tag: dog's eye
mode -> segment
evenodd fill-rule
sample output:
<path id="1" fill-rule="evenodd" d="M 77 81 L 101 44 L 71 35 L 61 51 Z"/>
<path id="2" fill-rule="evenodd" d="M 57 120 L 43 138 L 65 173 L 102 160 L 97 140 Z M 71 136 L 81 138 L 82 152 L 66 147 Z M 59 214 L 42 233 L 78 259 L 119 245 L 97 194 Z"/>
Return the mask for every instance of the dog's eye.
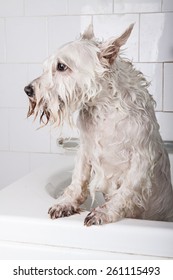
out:
<path id="1" fill-rule="evenodd" d="M 57 65 L 57 70 L 62 72 L 67 70 L 68 68 L 68 66 L 64 64 L 59 62 Z"/>

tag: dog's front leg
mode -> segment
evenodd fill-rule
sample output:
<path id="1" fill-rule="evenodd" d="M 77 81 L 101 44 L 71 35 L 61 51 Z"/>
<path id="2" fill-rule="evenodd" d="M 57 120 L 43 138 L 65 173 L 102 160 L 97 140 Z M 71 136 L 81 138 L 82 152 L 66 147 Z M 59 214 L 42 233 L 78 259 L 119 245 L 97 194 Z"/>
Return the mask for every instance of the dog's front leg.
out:
<path id="1" fill-rule="evenodd" d="M 138 155 L 133 155 L 129 170 L 125 173 L 127 173 L 122 182 L 120 187 L 117 190 L 113 191 L 109 188 L 105 197 L 107 201 L 101 206 L 99 206 L 90 212 L 85 219 L 84 223 L 86 226 L 97 225 L 108 223 L 115 222 L 125 217 L 132 218 L 141 218 L 144 212 L 147 208 L 149 199 L 152 193 L 152 186 L 149 174 L 150 167 L 147 159 L 142 161 Z"/>
<path id="2" fill-rule="evenodd" d="M 129 193 L 129 188 L 125 187 L 122 191 L 118 190 L 117 192 L 118 193 L 113 196 L 101 206 L 99 206 L 92 210 L 86 217 L 84 223 L 84 225 L 89 226 L 94 225 L 98 225 L 115 222 L 125 217 L 132 218 L 139 218 L 141 214 L 143 211 L 142 207 L 139 207 L 134 203 L 133 198 L 134 194 L 132 189 L 132 193 Z"/>
<path id="3" fill-rule="evenodd" d="M 57 200 L 56 205 L 52 206 L 49 210 L 48 213 L 52 219 L 69 216 L 79 212 L 81 211 L 79 207 L 86 199 L 88 194 L 88 184 L 90 176 L 90 170 L 91 168 L 89 162 L 88 162 L 86 157 L 82 151 L 80 150 L 78 153 L 74 171 L 73 173 L 72 180 L 71 184 L 66 188 L 63 194 Z"/>

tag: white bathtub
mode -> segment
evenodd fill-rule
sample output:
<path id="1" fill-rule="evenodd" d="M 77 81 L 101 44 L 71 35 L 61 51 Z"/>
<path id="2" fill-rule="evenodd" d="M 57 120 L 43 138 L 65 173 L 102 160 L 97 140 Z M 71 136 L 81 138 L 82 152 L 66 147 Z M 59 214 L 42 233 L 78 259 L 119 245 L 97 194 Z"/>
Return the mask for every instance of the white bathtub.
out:
<path id="1" fill-rule="evenodd" d="M 49 219 L 47 212 L 48 208 L 55 202 L 55 197 L 60 190 L 60 186 L 66 186 L 70 182 L 71 172 L 73 169 L 73 156 L 67 155 L 57 155 L 61 163 L 61 166 L 55 165 L 43 168 L 34 172 L 5 188 L 0 191 L 0 259 L 162 259 L 173 258 L 173 223 L 128 219 L 124 219 L 116 223 L 100 226 L 85 227 L 83 224 L 84 218 L 89 212 L 85 211 L 70 217 L 53 220 Z M 89 199 L 85 205 L 87 210 L 89 210 L 90 202 Z M 101 197 L 98 196 L 99 201 Z"/>

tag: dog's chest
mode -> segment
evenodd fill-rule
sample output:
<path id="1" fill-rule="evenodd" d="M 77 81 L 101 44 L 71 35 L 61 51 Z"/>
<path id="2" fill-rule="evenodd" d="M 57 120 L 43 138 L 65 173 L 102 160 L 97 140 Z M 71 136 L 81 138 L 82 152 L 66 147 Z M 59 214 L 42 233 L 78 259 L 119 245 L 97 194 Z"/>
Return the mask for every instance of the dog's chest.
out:
<path id="1" fill-rule="evenodd" d="M 128 168 L 130 159 L 129 150 L 120 145 L 119 144 L 121 136 L 116 130 L 116 126 L 119 122 L 122 116 L 116 109 L 108 111 L 99 111 L 95 109 L 91 112 L 84 111 L 80 112 L 78 121 L 78 125 L 80 130 L 81 140 L 84 150 L 86 156 L 92 167 L 92 180 L 97 177 L 97 185 L 100 188 L 106 185 L 103 182 L 104 180 L 109 181 L 113 178 L 117 181 Z M 98 185 L 98 177 L 101 183 Z"/>
<path id="2" fill-rule="evenodd" d="M 81 140 L 89 154 L 93 157 L 95 155 L 100 158 L 105 158 L 105 160 L 110 157 L 114 154 L 119 154 L 120 148 L 118 144 L 120 141 L 121 135 L 121 131 L 117 132 L 117 125 L 123 118 L 122 114 L 115 107 L 111 107 L 110 110 L 99 109 L 97 108 L 92 108 L 92 110 L 81 110 L 79 116 L 78 123 L 79 131 L 80 129 Z"/>

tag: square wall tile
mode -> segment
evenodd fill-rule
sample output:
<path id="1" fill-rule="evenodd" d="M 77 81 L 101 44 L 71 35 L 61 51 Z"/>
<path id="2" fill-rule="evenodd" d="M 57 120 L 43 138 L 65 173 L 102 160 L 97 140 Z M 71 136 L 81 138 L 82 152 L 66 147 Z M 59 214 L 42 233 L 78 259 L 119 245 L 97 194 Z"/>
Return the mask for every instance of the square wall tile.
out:
<path id="1" fill-rule="evenodd" d="M 47 29 L 46 18 L 25 18 L 7 18 L 6 23 L 6 27 L 7 49 L 7 62 L 11 62 L 22 63 L 32 62 L 36 63 L 41 62 L 47 57 Z"/>
<path id="2" fill-rule="evenodd" d="M 27 83 L 27 65 L 23 64 L 0 64 L 0 107 L 26 107 L 27 101 L 26 96 L 24 93 L 24 87 Z"/>
<path id="3" fill-rule="evenodd" d="M 160 129 L 161 135 L 164 141 L 165 140 L 172 141 L 173 139 L 173 113 L 160 112 L 156 112 L 156 116 L 159 124 L 160 125 Z"/>
<path id="4" fill-rule="evenodd" d="M 48 20 L 48 24 L 49 44 L 49 54 L 52 54 L 52 52 L 56 51 L 60 46 L 64 44 L 74 40 L 80 37 L 80 33 L 84 31 L 86 28 L 91 22 L 91 17 L 89 16 L 60 16 L 58 17 L 50 17 Z"/>
<path id="5" fill-rule="evenodd" d="M 113 0 L 71 0 L 73 1 L 69 1 L 69 14 L 103 14 L 112 13 L 113 11 Z"/>
<path id="6" fill-rule="evenodd" d="M 67 7 L 68 1 L 66 0 L 29 0 L 25 0 L 25 15 L 30 16 L 40 16 L 44 15 L 47 16 L 52 15 L 67 14 Z"/>
<path id="7" fill-rule="evenodd" d="M 173 50 L 172 52 L 173 46 L 172 35 L 173 17 L 173 13 L 157 13 L 155 14 L 142 14 L 141 16 L 140 31 L 140 61 L 143 62 L 159 62 L 172 61 L 173 59 Z"/>
<path id="8" fill-rule="evenodd" d="M 8 113 L 8 109 L 2 108 L 0 108 L 0 134 L 1 132 L 0 141 L 0 148 L 1 152 L 3 150 L 8 150 L 9 148 L 9 122 Z"/>
<path id="9" fill-rule="evenodd" d="M 3 19 L 0 19 L 0 39 L 1 37 L 0 44 L 0 63 L 3 62 L 5 62 L 5 24 Z"/>
<path id="10" fill-rule="evenodd" d="M 136 68 L 140 70 L 144 75 L 147 81 L 151 83 L 148 89 L 150 94 L 154 96 L 153 97 L 156 102 L 156 107 L 155 109 L 159 111 L 160 110 L 161 112 L 162 108 L 162 86 L 163 88 L 162 79 L 162 74 L 163 76 L 162 69 L 162 63 L 136 63 Z"/>
<path id="11" fill-rule="evenodd" d="M 0 189 L 10 184 L 19 179 L 28 173 L 29 173 L 29 155 L 26 153 L 18 153 L 4 152 L 0 152 Z"/>
<path id="12" fill-rule="evenodd" d="M 140 1 L 132 0 L 131 1 L 127 0 L 114 0 L 114 13 L 138 13 L 155 12 L 160 12 L 161 10 L 161 4 L 162 0 L 144 0 Z"/>
<path id="13" fill-rule="evenodd" d="M 119 36 L 128 28 L 130 24 L 135 23 L 135 25 L 129 38 L 125 46 L 122 47 L 122 50 L 124 50 L 124 55 L 130 59 L 133 59 L 134 61 L 138 61 L 138 36 L 139 16 L 135 14 L 129 14 L 121 15 L 123 14 L 119 15 L 103 15 L 94 16 L 93 18 L 94 30 L 95 35 L 97 38 L 106 40 L 106 39 Z"/>
<path id="14" fill-rule="evenodd" d="M 164 66 L 164 111 L 173 111 L 173 63 L 165 63 Z"/>
<path id="15" fill-rule="evenodd" d="M 50 127 L 46 127 L 38 129 L 40 126 L 38 122 L 33 123 L 33 119 L 31 116 L 28 120 L 26 117 L 27 113 L 27 110 L 23 109 L 17 109 L 13 108 L 15 109 L 10 109 L 9 114 L 9 119 L 10 141 L 10 150 L 12 151 L 33 152 L 43 152 L 47 153 L 50 152 Z"/>
<path id="16" fill-rule="evenodd" d="M 167 11 L 165 12 L 173 11 L 173 1 L 171 0 L 163 0 L 162 9 L 163 12 Z"/>
<path id="17" fill-rule="evenodd" d="M 23 0 L 0 0 L 0 17 L 9 16 L 22 16 L 24 13 L 23 4 Z"/>

